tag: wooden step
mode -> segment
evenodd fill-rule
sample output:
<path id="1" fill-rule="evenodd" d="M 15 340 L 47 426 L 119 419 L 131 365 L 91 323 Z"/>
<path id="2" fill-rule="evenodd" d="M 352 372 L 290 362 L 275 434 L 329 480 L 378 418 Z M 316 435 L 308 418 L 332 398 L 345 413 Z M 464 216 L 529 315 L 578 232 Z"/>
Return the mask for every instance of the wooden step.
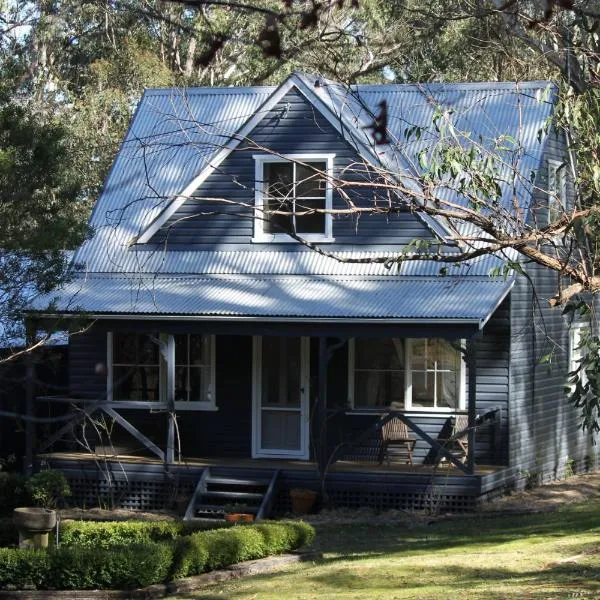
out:
<path id="1" fill-rule="evenodd" d="M 206 481 L 207 484 L 212 484 L 226 486 L 237 486 L 260 487 L 266 487 L 270 484 L 270 480 L 260 479 L 237 479 L 217 477 L 209 477 Z"/>
<path id="2" fill-rule="evenodd" d="M 209 490 L 201 493 L 202 498 L 206 497 L 211 498 L 222 498 L 222 499 L 235 501 L 244 500 L 261 501 L 264 495 L 261 493 L 233 491 L 213 491 Z"/>

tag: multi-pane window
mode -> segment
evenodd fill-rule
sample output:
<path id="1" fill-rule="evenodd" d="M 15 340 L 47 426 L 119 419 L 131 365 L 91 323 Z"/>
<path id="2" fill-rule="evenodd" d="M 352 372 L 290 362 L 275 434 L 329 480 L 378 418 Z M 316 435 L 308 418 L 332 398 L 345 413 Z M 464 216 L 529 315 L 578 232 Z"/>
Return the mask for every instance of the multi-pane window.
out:
<path id="1" fill-rule="evenodd" d="M 447 341 L 442 339 L 420 339 L 411 341 L 411 366 L 410 371 L 412 407 L 441 408 L 459 408 L 460 385 L 460 372 L 461 360 L 459 352 Z"/>
<path id="2" fill-rule="evenodd" d="M 213 385 L 213 337 L 194 334 L 180 334 L 174 336 L 175 342 L 175 402 L 203 402 L 212 403 L 214 398 Z"/>
<path id="3" fill-rule="evenodd" d="M 191 334 L 139 334 L 112 332 L 108 334 L 108 398 L 114 401 L 166 402 L 173 398 L 176 409 L 189 409 L 211 410 L 215 409 L 215 336 Z"/>
<path id="4" fill-rule="evenodd" d="M 349 345 L 349 389 L 351 405 L 355 409 L 391 408 L 402 409 L 464 409 L 464 382 L 463 363 L 460 352 L 446 340 L 440 339 L 358 338 L 351 341 Z"/>
<path id="5" fill-rule="evenodd" d="M 567 188 L 566 163 L 550 159 L 548 162 L 548 225 L 559 218 L 564 212 L 566 205 Z"/>
<path id="6" fill-rule="evenodd" d="M 254 241 L 293 241 L 288 234 L 295 234 L 307 239 L 327 240 L 331 238 L 331 215 L 323 212 L 331 207 L 331 187 L 328 181 L 331 175 L 333 155 L 323 155 L 311 157 L 292 155 L 283 158 L 264 155 L 254 156 L 256 163 L 256 218 Z"/>
<path id="7" fill-rule="evenodd" d="M 159 347 L 157 343 L 157 337 L 145 334 L 113 333 L 112 338 L 112 400 L 158 401 L 160 394 L 160 378 L 161 372 Z"/>

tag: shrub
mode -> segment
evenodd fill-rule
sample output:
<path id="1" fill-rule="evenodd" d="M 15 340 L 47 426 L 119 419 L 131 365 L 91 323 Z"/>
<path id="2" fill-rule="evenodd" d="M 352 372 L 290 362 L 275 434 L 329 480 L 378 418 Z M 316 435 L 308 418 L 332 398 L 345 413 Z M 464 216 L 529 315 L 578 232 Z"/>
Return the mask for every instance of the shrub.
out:
<path id="1" fill-rule="evenodd" d="M 30 498 L 26 486 L 26 478 L 18 474 L 0 471 L 0 514 L 8 515 L 17 507 L 29 504 Z"/>
<path id="2" fill-rule="evenodd" d="M 51 568 L 50 563 L 50 556 L 46 551 L 40 550 L 9 548 L 0 548 L 0 587 L 12 589 L 35 589 L 43 586 L 48 577 Z"/>
<path id="3" fill-rule="evenodd" d="M 51 560 L 51 572 L 45 583 L 45 587 L 61 589 L 128 589 L 142 587 L 161 582 L 167 579 L 173 560 L 173 551 L 171 543 L 151 543 L 99 549 L 75 547 L 61 547 L 50 552 Z"/>
<path id="4" fill-rule="evenodd" d="M 199 574 L 206 571 L 225 567 L 242 561 L 261 558 L 266 556 L 300 548 L 314 540 L 315 531 L 310 525 L 300 522 L 282 522 L 278 523 L 267 523 L 237 527 L 226 530 L 199 532 L 183 538 L 177 544 L 171 578 L 174 579 Z"/>
<path id="5" fill-rule="evenodd" d="M 65 546 L 74 546 L 92 548 L 108 548 L 113 546 L 133 544 L 142 544 L 150 542 L 171 541 L 199 530 L 214 529 L 215 525 L 204 523 L 173 521 L 128 521 L 106 522 L 76 521 L 62 521 L 60 527 L 60 543 Z M 218 527 L 225 527 L 229 524 L 223 524 Z"/>
<path id="6" fill-rule="evenodd" d="M 36 505 L 47 508 L 54 508 L 58 505 L 64 503 L 65 499 L 71 495 L 71 490 L 64 474 L 59 471 L 51 470 L 46 470 L 38 473 L 30 477 L 26 482 L 26 488 L 31 498 Z"/>

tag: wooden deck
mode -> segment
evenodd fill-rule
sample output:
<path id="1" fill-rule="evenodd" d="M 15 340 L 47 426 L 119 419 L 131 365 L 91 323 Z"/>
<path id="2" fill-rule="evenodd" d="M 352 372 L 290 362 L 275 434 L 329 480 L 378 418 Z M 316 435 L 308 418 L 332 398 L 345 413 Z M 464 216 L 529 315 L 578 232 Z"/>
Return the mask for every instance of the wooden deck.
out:
<path id="1" fill-rule="evenodd" d="M 202 474 L 209 468 L 211 476 L 222 478 L 260 478 L 278 471 L 278 490 L 274 508 L 277 515 L 290 512 L 289 490 L 300 487 L 320 491 L 325 489 L 331 505 L 357 508 L 367 506 L 380 510 L 392 509 L 462 511 L 471 511 L 482 498 L 498 494 L 514 485 L 519 473 L 513 469 L 495 466 L 478 466 L 475 473 L 470 475 L 450 466 L 436 468 L 430 465 L 384 464 L 341 461 L 330 467 L 324 482 L 320 477 L 315 463 L 306 461 L 237 458 L 208 458 L 196 457 L 167 465 L 160 460 L 140 456 L 59 452 L 38 455 L 38 463 L 63 471 L 69 480 L 73 491 L 75 504 L 83 506 L 117 506 L 130 509 L 155 510 L 187 504 Z"/>
<path id="2" fill-rule="evenodd" d="M 173 463 L 177 467 L 189 467 L 193 468 L 216 467 L 250 469 L 276 469 L 290 471 L 308 471 L 317 473 L 317 465 L 314 461 L 297 460 L 237 458 L 223 457 L 216 458 L 210 457 L 190 457 Z M 384 463 L 353 461 L 338 461 L 327 470 L 331 473 L 344 472 L 397 474 L 403 473 L 408 474 L 431 474 L 438 473 L 469 477 L 452 465 L 447 464 L 436 467 L 432 465 L 416 464 L 409 464 L 398 462 Z M 38 459 L 49 462 L 56 461 L 80 461 L 89 462 L 102 461 L 119 462 L 131 465 L 158 465 L 163 466 L 164 462 L 152 457 L 123 454 L 95 453 L 56 452 L 39 454 Z M 476 465 L 475 476 L 485 475 L 502 471 L 506 467 L 487 465 Z"/>

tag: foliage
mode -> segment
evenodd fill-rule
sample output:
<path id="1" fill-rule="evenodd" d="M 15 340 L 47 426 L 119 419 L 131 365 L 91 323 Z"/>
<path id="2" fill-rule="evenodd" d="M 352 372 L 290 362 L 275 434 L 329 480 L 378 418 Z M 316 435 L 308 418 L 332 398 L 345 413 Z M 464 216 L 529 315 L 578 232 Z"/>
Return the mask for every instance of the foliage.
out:
<path id="1" fill-rule="evenodd" d="M 109 548 L 113 546 L 154 542 L 172 541 L 200 530 L 209 529 L 214 529 L 215 525 L 210 523 L 174 521 L 121 521 L 109 522 L 75 521 L 67 520 L 61 522 L 60 527 L 59 539 L 62 546 L 85 548 Z M 228 528 L 228 523 L 218 524 L 218 528 Z"/>
<path id="2" fill-rule="evenodd" d="M 64 504 L 65 500 L 72 494 L 71 489 L 66 478 L 62 472 L 54 470 L 44 470 L 30 477 L 26 482 L 26 488 L 33 502 L 38 506 L 46 508 L 53 508 Z"/>
<path id="3" fill-rule="evenodd" d="M 29 494 L 26 485 L 26 478 L 19 474 L 0 471 L 0 515 L 11 514 L 14 508 L 28 504 L 29 500 Z"/>
<path id="4" fill-rule="evenodd" d="M 224 567 L 235 563 L 295 549 L 314 541 L 314 530 L 309 524 L 293 522 L 269 523 L 197 532 L 182 536 L 190 528 L 186 523 L 106 523 L 62 524 L 61 545 L 47 551 L 0 548 L 0 586 L 23 589 L 127 589 L 145 586 Z M 90 544 L 94 535 L 99 536 L 97 545 Z"/>
<path id="5" fill-rule="evenodd" d="M 200 574 L 208 570 L 218 569 L 241 561 L 259 558 L 299 548 L 312 542 L 315 535 L 314 529 L 308 524 L 300 522 L 279 522 L 235 527 L 231 529 L 196 533 L 181 539 L 176 548 L 172 577 L 177 578 Z"/>

